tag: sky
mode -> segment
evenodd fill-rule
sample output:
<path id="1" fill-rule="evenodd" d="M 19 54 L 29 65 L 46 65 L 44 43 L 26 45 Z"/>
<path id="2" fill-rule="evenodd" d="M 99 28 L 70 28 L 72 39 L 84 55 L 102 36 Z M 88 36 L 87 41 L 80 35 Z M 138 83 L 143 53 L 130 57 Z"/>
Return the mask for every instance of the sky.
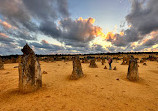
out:
<path id="1" fill-rule="evenodd" d="M 158 0 L 0 0 L 0 55 L 7 55 L 22 54 L 21 49 L 26 43 L 34 50 L 36 54 L 75 54 L 82 53 L 89 54 L 87 53 L 128 52 L 145 52 L 158 51 Z"/>

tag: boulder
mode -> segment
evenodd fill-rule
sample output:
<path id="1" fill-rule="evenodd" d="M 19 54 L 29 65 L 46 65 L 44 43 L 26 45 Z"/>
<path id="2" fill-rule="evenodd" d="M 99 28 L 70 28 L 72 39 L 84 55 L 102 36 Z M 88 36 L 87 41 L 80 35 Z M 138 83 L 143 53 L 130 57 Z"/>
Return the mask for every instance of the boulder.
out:
<path id="1" fill-rule="evenodd" d="M 117 70 L 116 65 L 113 69 L 113 70 Z"/>
<path id="2" fill-rule="evenodd" d="M 128 79 L 132 81 L 136 81 L 139 80 L 138 69 L 138 64 L 136 59 L 135 61 L 135 59 L 131 57 L 129 63 L 128 69 L 127 78 Z"/>
<path id="3" fill-rule="evenodd" d="M 42 77 L 41 70 L 39 62 L 36 57 L 34 52 L 28 45 L 27 43 L 23 48 L 22 50 L 23 54 L 19 63 L 19 88 L 20 92 L 21 92 L 25 93 L 34 91 L 42 87 Z"/>
<path id="4" fill-rule="evenodd" d="M 82 68 L 79 56 L 75 56 L 73 59 L 73 68 L 72 75 L 70 77 L 71 80 L 75 80 L 80 78 L 84 75 L 83 74 Z"/>
<path id="5" fill-rule="evenodd" d="M 92 68 L 98 68 L 98 66 L 96 64 L 94 59 L 92 59 L 91 58 L 89 67 Z"/>

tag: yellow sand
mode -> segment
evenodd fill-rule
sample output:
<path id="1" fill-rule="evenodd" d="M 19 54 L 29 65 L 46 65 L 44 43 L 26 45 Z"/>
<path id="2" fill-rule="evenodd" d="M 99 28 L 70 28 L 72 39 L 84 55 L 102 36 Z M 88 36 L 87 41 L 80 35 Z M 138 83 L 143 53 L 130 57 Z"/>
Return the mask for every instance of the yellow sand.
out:
<path id="1" fill-rule="evenodd" d="M 131 82 L 126 79 L 126 77 L 128 66 L 126 65 L 120 65 L 122 61 L 120 59 L 119 64 L 113 61 L 112 65 L 117 67 L 116 71 L 113 70 L 103 69 L 105 65 L 101 65 L 101 62 L 96 62 L 99 68 L 88 68 L 89 64 L 85 63 L 82 64 L 83 71 L 86 76 L 78 80 L 69 80 L 68 78 L 72 72 L 72 63 L 71 61 L 64 63 L 63 61 L 53 62 L 51 63 L 41 62 L 42 73 L 44 71 L 48 72 L 48 74 L 43 74 L 43 87 L 39 90 L 35 92 L 27 94 L 22 94 L 18 92 L 18 68 L 12 68 L 18 65 L 17 63 L 13 64 L 5 64 L 5 70 L 0 70 L 0 110 L 3 111 L 158 111 L 158 62 L 154 62 L 148 61 L 146 66 L 140 63 L 139 64 L 139 72 L 140 78 L 139 82 Z M 106 62 L 106 66 L 109 67 L 107 61 Z M 119 78 L 119 80 L 115 79 Z"/>

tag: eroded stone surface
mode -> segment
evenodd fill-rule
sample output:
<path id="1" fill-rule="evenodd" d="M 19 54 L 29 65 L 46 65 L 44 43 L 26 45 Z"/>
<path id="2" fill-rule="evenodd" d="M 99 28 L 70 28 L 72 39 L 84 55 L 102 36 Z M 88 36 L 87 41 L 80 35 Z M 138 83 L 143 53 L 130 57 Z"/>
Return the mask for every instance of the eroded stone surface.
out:
<path id="1" fill-rule="evenodd" d="M 138 65 L 137 60 L 136 60 L 132 57 L 131 56 L 129 63 L 128 71 L 127 75 L 127 79 L 132 80 L 130 81 L 135 81 L 139 80 L 138 69 Z"/>
<path id="2" fill-rule="evenodd" d="M 101 62 L 103 66 L 105 62 L 105 59 L 103 57 Z"/>
<path id="3" fill-rule="evenodd" d="M 25 93 L 34 91 L 40 88 L 41 86 L 42 88 L 42 77 L 41 70 L 39 62 L 36 57 L 35 54 L 31 48 L 26 44 L 23 48 L 22 50 L 23 54 L 19 63 L 19 88 L 20 92 L 21 92 Z"/>
<path id="4" fill-rule="evenodd" d="M 78 79 L 83 76 L 83 73 L 81 64 L 79 56 L 75 56 L 73 59 L 73 68 L 72 75 L 70 77 L 71 80 L 75 80 Z"/>
<path id="5" fill-rule="evenodd" d="M 94 68 L 98 68 L 98 66 L 96 64 L 94 59 L 92 59 L 91 58 L 89 67 Z"/>
<path id="6" fill-rule="evenodd" d="M 4 64 L 1 57 L 0 58 L 0 70 L 3 70 L 4 68 Z"/>

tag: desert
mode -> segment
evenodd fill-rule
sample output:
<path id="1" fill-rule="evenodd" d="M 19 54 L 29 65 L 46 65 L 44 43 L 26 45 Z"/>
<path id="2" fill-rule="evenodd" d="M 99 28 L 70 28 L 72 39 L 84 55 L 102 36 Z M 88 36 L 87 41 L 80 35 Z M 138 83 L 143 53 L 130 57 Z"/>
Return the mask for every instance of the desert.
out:
<path id="1" fill-rule="evenodd" d="M 20 92 L 18 87 L 19 79 L 19 75 L 17 65 L 18 67 L 18 63 L 8 63 L 4 64 L 4 69 L 0 71 L 0 110 L 5 111 L 34 111 L 38 110 L 45 111 L 79 111 L 141 111 L 139 110 L 148 111 L 157 111 L 158 107 L 158 62 L 154 61 L 146 60 L 147 65 L 143 65 L 143 63 L 138 62 L 139 68 L 138 66 L 139 80 L 137 81 L 131 81 L 126 78 L 128 69 L 128 65 L 120 65 L 123 61 L 123 56 L 127 56 L 122 54 L 122 60 L 113 60 L 112 68 L 117 67 L 117 70 L 109 70 L 108 62 L 105 58 L 105 63 L 103 66 L 101 61 L 96 61 L 98 68 L 89 68 L 90 63 L 81 63 L 84 76 L 76 80 L 71 80 L 70 76 L 72 73 L 73 68 L 73 64 L 72 60 L 67 60 L 53 61 L 40 61 L 41 66 L 42 78 L 42 88 L 36 91 L 24 94 Z M 144 54 L 136 55 L 132 54 L 139 59 L 150 56 L 148 54 Z M 115 57 L 118 55 L 92 55 L 98 57 Z M 107 69 L 103 68 L 107 65 Z M 157 56 L 155 53 L 153 56 Z M 42 73 L 45 71 L 46 73 Z M 121 58 L 121 56 L 118 57 Z"/>

